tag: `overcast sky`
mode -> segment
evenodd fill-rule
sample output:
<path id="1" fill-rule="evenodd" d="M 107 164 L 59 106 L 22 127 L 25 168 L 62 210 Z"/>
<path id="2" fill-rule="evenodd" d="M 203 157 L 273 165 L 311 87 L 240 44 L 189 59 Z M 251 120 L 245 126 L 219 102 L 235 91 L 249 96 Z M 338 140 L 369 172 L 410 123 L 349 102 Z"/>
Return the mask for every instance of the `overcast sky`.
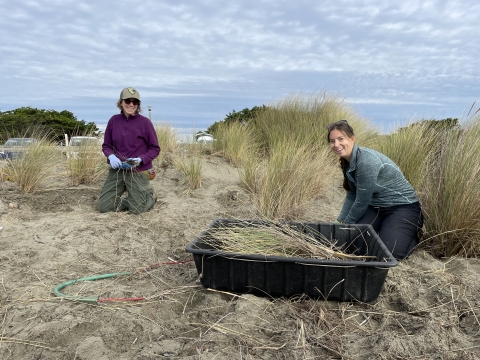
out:
<path id="1" fill-rule="evenodd" d="M 189 1 L 173 0 L 99 0 L 95 1 L 65 0 L 0 0 L 0 111 L 26 106 L 39 108 L 72 111 L 78 119 L 104 125 L 117 110 L 115 104 L 123 87 L 132 86 L 140 91 L 143 106 L 152 105 L 152 120 L 171 123 L 175 127 L 204 129 L 230 112 L 265 104 L 298 93 L 326 92 L 345 99 L 359 114 L 384 127 L 421 118 L 463 117 L 475 101 L 480 99 L 480 53 L 479 49 L 480 7 L 478 0 L 364 0 L 336 0 L 332 1 L 306 0 L 244 0 L 230 1 L 204 0 Z"/>

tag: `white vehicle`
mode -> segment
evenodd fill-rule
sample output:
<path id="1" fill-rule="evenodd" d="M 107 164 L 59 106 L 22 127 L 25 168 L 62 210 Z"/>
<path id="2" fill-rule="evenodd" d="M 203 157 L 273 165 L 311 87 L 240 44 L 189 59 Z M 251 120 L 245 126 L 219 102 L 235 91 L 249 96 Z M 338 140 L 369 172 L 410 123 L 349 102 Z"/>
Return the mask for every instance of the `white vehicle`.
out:
<path id="1" fill-rule="evenodd" d="M 70 138 L 68 145 L 72 149 L 68 149 L 66 152 L 67 157 L 71 156 L 75 159 L 77 159 L 79 154 L 88 153 L 93 151 L 96 154 L 97 150 L 100 155 L 102 152 L 101 147 L 104 140 L 93 136 L 74 136 Z"/>
<path id="2" fill-rule="evenodd" d="M 87 146 L 97 144 L 102 144 L 100 139 L 96 137 L 90 136 L 75 136 L 71 137 L 69 142 L 69 146 Z"/>
<path id="3" fill-rule="evenodd" d="M 212 135 L 208 133 L 203 131 L 200 131 L 195 134 L 195 138 L 196 142 L 205 144 L 210 143 L 211 143 L 215 140 Z"/>

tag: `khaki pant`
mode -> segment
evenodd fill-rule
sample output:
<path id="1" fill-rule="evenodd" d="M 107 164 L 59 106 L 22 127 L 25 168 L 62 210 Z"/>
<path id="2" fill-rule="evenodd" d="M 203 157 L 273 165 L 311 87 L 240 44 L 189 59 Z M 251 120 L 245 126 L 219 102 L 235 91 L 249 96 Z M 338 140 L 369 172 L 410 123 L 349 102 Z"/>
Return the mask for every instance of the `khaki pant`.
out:
<path id="1" fill-rule="evenodd" d="M 150 186 L 149 180 L 146 174 L 133 171 L 126 171 L 113 169 L 109 169 L 108 174 L 99 198 L 99 210 L 101 213 L 115 211 L 128 211 L 133 214 L 139 214 L 150 210 L 154 205 L 155 201 L 153 197 L 153 192 Z M 120 198 L 125 191 L 129 192 L 125 198 Z"/>

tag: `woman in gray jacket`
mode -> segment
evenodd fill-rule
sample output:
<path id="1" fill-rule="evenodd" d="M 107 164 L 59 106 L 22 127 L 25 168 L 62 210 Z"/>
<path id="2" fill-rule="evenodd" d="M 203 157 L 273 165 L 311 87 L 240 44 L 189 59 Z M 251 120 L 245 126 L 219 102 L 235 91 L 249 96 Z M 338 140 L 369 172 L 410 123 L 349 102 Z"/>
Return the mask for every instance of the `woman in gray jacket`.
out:
<path id="1" fill-rule="evenodd" d="M 345 119 L 327 126 L 329 143 L 332 151 L 340 157 L 340 161 L 344 176 L 343 188 L 347 191 L 346 198 L 337 222 L 348 224 L 371 224 L 381 239 L 396 259 L 400 260 L 406 258 L 412 251 L 419 241 L 418 234 L 423 225 L 423 218 L 419 201 L 413 188 L 396 164 L 385 155 L 374 150 L 356 145 L 353 129 Z"/>

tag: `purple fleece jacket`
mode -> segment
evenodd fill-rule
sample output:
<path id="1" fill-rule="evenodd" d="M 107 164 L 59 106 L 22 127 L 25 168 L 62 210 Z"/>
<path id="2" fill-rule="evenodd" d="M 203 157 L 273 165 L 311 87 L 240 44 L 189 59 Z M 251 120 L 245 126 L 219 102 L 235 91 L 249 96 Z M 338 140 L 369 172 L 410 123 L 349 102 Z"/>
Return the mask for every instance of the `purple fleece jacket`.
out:
<path id="1" fill-rule="evenodd" d="M 127 117 L 122 113 L 111 117 L 107 125 L 104 136 L 104 142 L 102 146 L 102 150 L 107 159 L 109 155 L 114 154 L 123 162 L 128 158 L 135 158 L 140 157 L 142 160 L 142 164 L 136 167 L 137 172 L 152 168 L 152 160 L 156 158 L 160 153 L 160 149 L 156 133 L 152 123 L 148 118 L 139 114 Z"/>

